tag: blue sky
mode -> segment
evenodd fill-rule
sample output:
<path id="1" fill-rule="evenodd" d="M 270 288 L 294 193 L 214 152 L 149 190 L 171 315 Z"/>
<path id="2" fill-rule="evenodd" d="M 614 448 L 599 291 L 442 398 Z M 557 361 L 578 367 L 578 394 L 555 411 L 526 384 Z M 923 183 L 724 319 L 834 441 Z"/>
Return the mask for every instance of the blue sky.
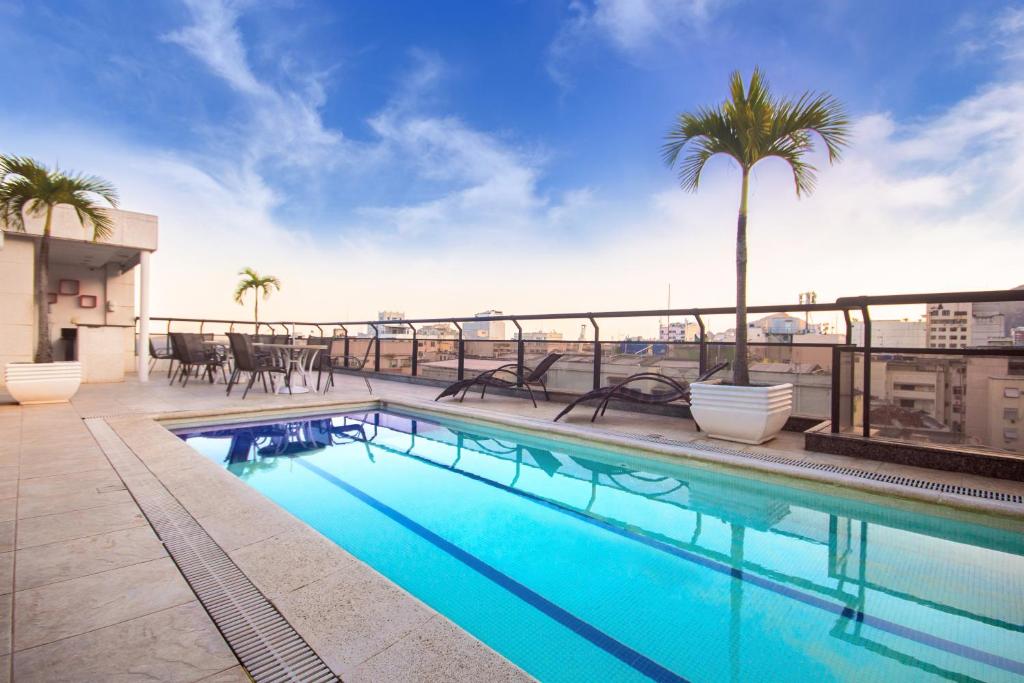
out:
<path id="1" fill-rule="evenodd" d="M 191 263 L 194 283 L 157 291 L 158 312 L 237 315 L 228 295 L 235 271 L 244 264 L 281 275 L 286 285 L 270 311 L 318 314 L 310 302 L 323 290 L 337 293 L 327 317 L 372 315 L 377 309 L 406 309 L 410 315 L 466 314 L 485 307 L 517 311 L 652 307 L 672 282 L 678 304 L 719 305 L 732 301 L 731 247 L 738 177 L 725 161 L 714 164 L 700 196 L 682 194 L 659 159 L 660 140 L 678 112 L 722 99 L 729 72 L 763 67 L 777 92 L 827 89 L 845 103 L 855 123 L 855 142 L 842 166 L 823 168 L 818 194 L 797 202 L 782 169 L 767 165 L 757 173 L 752 204 L 751 300 L 774 304 L 812 287 L 826 299 L 855 293 L 989 288 L 1019 285 L 1022 206 L 1024 5 L 1001 2 L 745 2 L 722 0 L 631 0 L 447 2 L 357 2 L 178 0 L 67 2 L 1 0 L 0 37 L 18 68 L 0 102 L 0 148 L 102 175 L 121 187 L 124 208 L 160 214 L 162 245 L 157 261 L 158 284 L 169 285 L 184 262 Z M 954 270 L 927 267 L 948 256 L 962 261 Z M 210 253 L 196 256 L 197 239 L 211 243 Z M 224 297 L 199 297 L 200 293 L 224 289 Z"/>

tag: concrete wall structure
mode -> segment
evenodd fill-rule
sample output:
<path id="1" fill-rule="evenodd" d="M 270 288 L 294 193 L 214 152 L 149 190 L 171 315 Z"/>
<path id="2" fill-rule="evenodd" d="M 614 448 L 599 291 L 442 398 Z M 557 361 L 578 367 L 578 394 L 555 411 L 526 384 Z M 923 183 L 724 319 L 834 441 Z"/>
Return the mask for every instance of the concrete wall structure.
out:
<path id="1" fill-rule="evenodd" d="M 157 216 L 121 210 L 107 210 L 113 222 L 112 236 L 101 242 L 92 242 L 91 231 L 83 228 L 70 206 L 57 206 L 53 216 L 48 293 L 55 295 L 56 301 L 50 304 L 50 329 L 46 331 L 54 345 L 55 360 L 76 357 L 83 362 L 83 381 L 117 381 L 133 369 L 135 362 L 135 270 L 143 253 L 157 249 L 158 221 Z M 0 367 L 9 362 L 32 361 L 37 338 L 34 287 L 35 254 L 43 228 L 43 218 L 26 217 L 26 232 L 4 230 L 0 242 Z M 62 279 L 70 292 L 72 281 L 77 284 L 77 294 L 60 294 Z M 77 337 L 77 352 L 61 336 L 72 333 Z"/>

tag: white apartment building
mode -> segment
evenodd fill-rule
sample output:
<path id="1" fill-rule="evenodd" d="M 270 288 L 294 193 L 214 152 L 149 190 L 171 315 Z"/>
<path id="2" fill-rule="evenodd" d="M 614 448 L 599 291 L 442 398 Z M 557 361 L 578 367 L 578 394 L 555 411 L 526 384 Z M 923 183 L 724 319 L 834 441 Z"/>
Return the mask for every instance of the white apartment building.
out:
<path id="1" fill-rule="evenodd" d="M 462 324 L 464 337 L 467 340 L 505 340 L 505 321 L 468 321 Z M 498 316 L 504 315 L 501 311 L 495 310 L 490 310 L 475 314 L 478 318 Z"/>
<path id="2" fill-rule="evenodd" d="M 659 325 L 659 341 L 679 342 L 694 341 L 699 341 L 700 329 L 696 322 L 684 321 L 677 322 L 663 323 Z"/>
<path id="3" fill-rule="evenodd" d="M 872 320 L 871 325 L 872 330 L 871 341 L 873 346 L 878 347 L 922 348 L 928 348 L 928 334 L 926 320 L 905 320 Z M 851 339 L 854 346 L 864 346 L 864 322 L 856 321 L 852 323 Z"/>
<path id="4" fill-rule="evenodd" d="M 962 303 L 958 304 L 928 304 L 926 319 L 928 348 L 962 348 L 982 346 L 1000 345 L 1009 343 L 1005 329 L 1006 319 L 998 304 L 982 304 Z"/>
<path id="5" fill-rule="evenodd" d="M 560 332 L 552 330 L 553 331 L 543 331 L 523 332 L 522 338 L 526 341 L 563 341 L 563 334 Z"/>

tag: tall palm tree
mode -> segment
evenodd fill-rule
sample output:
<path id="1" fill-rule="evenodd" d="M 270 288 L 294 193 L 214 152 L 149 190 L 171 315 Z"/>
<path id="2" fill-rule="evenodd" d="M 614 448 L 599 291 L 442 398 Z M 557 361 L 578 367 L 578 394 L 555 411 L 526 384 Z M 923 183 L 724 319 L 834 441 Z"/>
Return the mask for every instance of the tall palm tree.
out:
<path id="1" fill-rule="evenodd" d="M 38 337 L 34 359 L 38 363 L 53 362 L 52 345 L 49 332 L 49 304 L 47 298 L 53 207 L 63 204 L 72 206 L 83 228 L 91 227 L 93 241 L 99 241 L 110 237 L 113 225 L 111 219 L 93 199 L 97 196 L 116 208 L 118 200 L 116 191 L 110 183 L 98 177 L 78 174 L 65 174 L 57 168 L 50 170 L 32 158 L 0 154 L 0 226 L 25 231 L 24 216 L 44 217 L 43 234 L 36 254 L 35 273 L 35 298 L 37 306 Z"/>
<path id="2" fill-rule="evenodd" d="M 718 155 L 730 156 L 741 168 L 742 177 L 736 239 L 736 335 L 733 383 L 742 386 L 749 385 L 747 346 L 746 276 L 747 256 L 746 234 L 749 179 L 751 169 L 760 161 L 775 156 L 790 165 L 798 197 L 811 193 L 815 186 L 816 168 L 806 159 L 813 150 L 812 132 L 825 143 L 829 164 L 839 161 L 841 149 L 849 142 L 849 121 L 841 103 L 829 94 L 806 92 L 795 99 L 775 98 L 760 69 L 755 68 L 747 86 L 738 70 L 730 78 L 730 98 L 716 107 L 700 108 L 695 112 L 680 114 L 663 147 L 663 158 L 670 167 L 678 166 L 679 181 L 684 191 L 697 191 L 704 168 L 709 159 Z M 687 154 L 679 160 L 685 148 Z"/>
<path id="3" fill-rule="evenodd" d="M 238 273 L 242 278 L 237 285 L 234 294 L 234 299 L 239 305 L 243 305 L 245 293 L 249 290 L 254 290 L 254 322 L 258 324 L 258 306 L 261 292 L 264 299 L 268 299 L 272 291 L 281 289 L 281 284 L 278 278 L 272 275 L 262 276 L 256 271 L 250 267 L 246 267 Z"/>

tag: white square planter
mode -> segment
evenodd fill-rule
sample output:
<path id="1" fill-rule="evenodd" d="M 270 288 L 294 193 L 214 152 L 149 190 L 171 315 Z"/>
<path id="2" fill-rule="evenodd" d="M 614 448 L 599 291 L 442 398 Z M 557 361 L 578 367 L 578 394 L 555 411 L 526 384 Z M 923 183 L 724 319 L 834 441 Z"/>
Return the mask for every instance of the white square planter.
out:
<path id="1" fill-rule="evenodd" d="M 14 362 L 6 364 L 5 373 L 6 390 L 21 404 L 34 404 L 67 402 L 77 391 L 81 382 L 81 363 L 77 361 L 62 361 L 64 362 L 42 363 Z"/>
<path id="2" fill-rule="evenodd" d="M 792 384 L 768 386 L 738 386 L 722 384 L 715 382 L 699 382 L 691 384 L 691 414 L 702 430 L 712 437 L 751 444 L 761 444 L 775 437 L 785 424 L 792 411 Z"/>

